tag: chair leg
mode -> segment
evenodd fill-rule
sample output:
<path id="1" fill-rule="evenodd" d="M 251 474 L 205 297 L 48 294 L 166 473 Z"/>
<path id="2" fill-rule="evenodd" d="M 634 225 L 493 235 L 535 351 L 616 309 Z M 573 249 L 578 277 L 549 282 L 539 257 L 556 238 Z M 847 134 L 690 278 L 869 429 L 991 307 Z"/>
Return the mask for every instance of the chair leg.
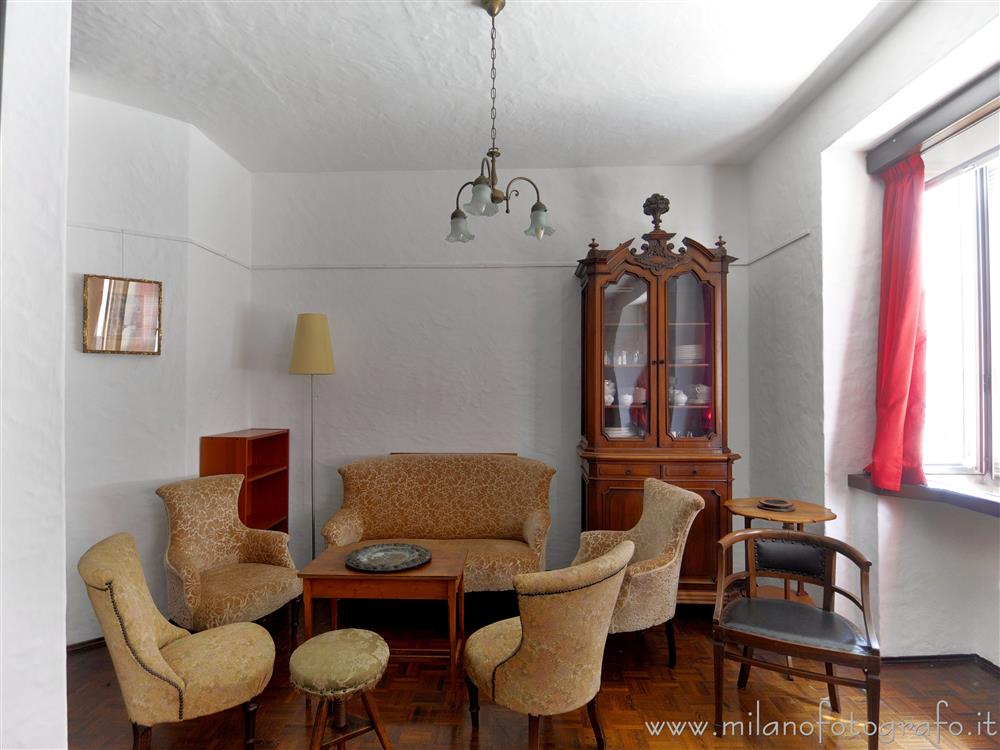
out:
<path id="1" fill-rule="evenodd" d="M 293 599 L 288 603 L 291 633 L 293 641 L 297 635 L 299 622 L 299 609 L 302 598 L 301 596 Z"/>
<path id="2" fill-rule="evenodd" d="M 367 691 L 363 691 L 361 695 L 362 702 L 372 724 L 377 737 L 384 750 L 392 750 L 392 745 L 380 717 L 374 697 Z"/>
<path id="3" fill-rule="evenodd" d="M 676 666 L 676 647 L 673 618 L 665 622 L 665 629 L 668 648 L 668 667 L 672 668 Z"/>
<path id="4" fill-rule="evenodd" d="M 314 715 L 312 732 L 310 739 L 309 750 L 320 750 L 322 745 L 329 713 L 329 704 L 330 702 L 328 698 L 320 698 Z"/>
<path id="5" fill-rule="evenodd" d="M 471 721 L 473 729 L 479 729 L 479 710 L 480 710 L 477 687 L 470 678 L 466 677 L 465 679 L 468 693 Z"/>
<path id="6" fill-rule="evenodd" d="M 747 684 L 751 668 L 749 664 L 741 664 L 738 679 L 737 685 L 739 689 L 745 688 Z M 753 658 L 753 648 L 744 645 L 742 652 L 744 657 Z"/>
<path id="7" fill-rule="evenodd" d="M 724 674 L 725 644 L 720 641 L 714 641 L 713 651 L 714 655 L 714 670 L 715 716 L 714 727 L 716 732 L 721 736 L 722 730 L 723 702 L 723 684 Z"/>
<path id="8" fill-rule="evenodd" d="M 133 744 L 133 750 L 150 750 L 151 746 L 151 735 L 152 727 L 139 725 L 132 722 Z"/>
<path id="9" fill-rule="evenodd" d="M 246 750 L 253 750 L 255 743 L 255 733 L 256 713 L 259 706 L 255 700 L 253 699 L 243 704 L 245 737 L 245 746 Z"/>
<path id="10" fill-rule="evenodd" d="M 878 750 L 880 701 L 880 678 L 879 674 L 873 674 L 869 672 L 866 676 L 867 718 L 869 723 L 869 727 L 874 726 L 877 730 L 868 736 L 868 746 L 869 750 Z"/>
<path id="11" fill-rule="evenodd" d="M 836 683 L 828 682 L 829 697 L 831 708 L 835 713 L 840 713 L 840 706 L 838 690 Z M 826 670 L 826 674 L 829 676 L 835 676 L 834 667 L 833 663 L 828 662 L 825 664 Z"/>
<path id="12" fill-rule="evenodd" d="M 600 722 L 597 706 L 597 695 L 587 703 L 587 713 L 595 735 L 596 739 L 597 750 L 604 750 L 605 746 L 605 737 Z"/>
<path id="13" fill-rule="evenodd" d="M 348 725 L 347 705 L 347 699 L 334 699 L 332 703 L 334 711 L 333 723 L 339 735 Z M 337 750 L 346 750 L 346 740 L 342 739 L 336 743 Z"/>
<path id="14" fill-rule="evenodd" d="M 529 750 L 539 750 L 540 746 L 539 741 L 539 729 L 540 717 L 536 715 L 529 715 L 529 739 L 528 746 Z"/>

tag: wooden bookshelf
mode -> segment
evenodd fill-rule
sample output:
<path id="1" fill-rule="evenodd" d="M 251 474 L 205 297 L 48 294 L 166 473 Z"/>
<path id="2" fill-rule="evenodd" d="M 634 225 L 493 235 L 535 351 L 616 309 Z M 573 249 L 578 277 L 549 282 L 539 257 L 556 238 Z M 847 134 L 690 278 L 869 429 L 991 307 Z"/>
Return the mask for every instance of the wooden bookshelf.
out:
<path id="1" fill-rule="evenodd" d="M 202 436 L 200 440 L 200 475 L 243 474 L 245 478 L 238 501 L 239 516 L 243 523 L 251 528 L 272 529 L 288 532 L 289 455 L 289 431 L 285 429 L 267 429 L 255 428 L 216 435 Z"/>

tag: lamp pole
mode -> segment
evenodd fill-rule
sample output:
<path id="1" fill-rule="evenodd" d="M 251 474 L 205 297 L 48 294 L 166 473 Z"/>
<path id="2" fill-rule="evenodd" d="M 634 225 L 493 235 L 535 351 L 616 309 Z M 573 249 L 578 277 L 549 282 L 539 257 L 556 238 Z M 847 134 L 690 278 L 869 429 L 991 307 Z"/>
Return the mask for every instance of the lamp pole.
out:
<path id="1" fill-rule="evenodd" d="M 311 549 L 312 559 L 316 558 L 316 536 L 315 459 L 315 375 L 335 374 L 335 369 L 327 319 L 326 315 L 321 313 L 301 313 L 297 319 L 289 372 L 295 374 L 308 374 L 310 378 L 310 407 L 309 411 L 310 453 L 310 495 Z"/>

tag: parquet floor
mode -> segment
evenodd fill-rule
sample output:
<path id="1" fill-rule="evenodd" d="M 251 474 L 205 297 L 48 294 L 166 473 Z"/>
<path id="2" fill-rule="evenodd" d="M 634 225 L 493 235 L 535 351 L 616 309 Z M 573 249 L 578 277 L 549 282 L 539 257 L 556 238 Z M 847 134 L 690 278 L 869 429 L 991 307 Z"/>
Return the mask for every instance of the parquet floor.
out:
<path id="1" fill-rule="evenodd" d="M 608 638 L 599 705 L 609 750 L 656 750 L 660 748 L 865 748 L 865 738 L 844 736 L 852 713 L 858 726 L 865 720 L 865 700 L 862 692 L 841 687 L 842 714 L 826 713 L 826 723 L 821 745 L 816 734 L 820 700 L 826 695 L 825 685 L 799 680 L 791 682 L 778 674 L 755 669 L 746 690 L 735 689 L 737 666 L 727 666 L 726 720 L 747 719 L 743 736 L 711 737 L 713 688 L 709 609 L 702 607 L 682 608 L 676 619 L 678 667 L 667 669 L 665 637 L 660 629 Z M 894 723 L 894 737 L 883 737 L 881 748 L 1000 748 L 1000 725 L 977 727 L 977 720 L 1000 719 L 1000 678 L 970 662 L 943 666 L 887 664 L 883 667 L 881 721 Z M 479 735 L 472 734 L 463 690 L 460 705 L 450 705 L 446 697 L 448 671 L 442 664 L 392 662 L 375 695 L 395 748 L 496 750 L 527 747 L 527 719 L 483 699 Z M 131 732 L 107 651 L 102 647 L 69 655 L 69 736 L 71 748 L 110 750 L 131 748 Z M 303 698 L 290 686 L 286 664 L 293 644 L 286 619 L 282 614 L 267 624 L 277 644 L 275 673 L 260 701 L 257 728 L 257 750 L 297 750 L 307 748 L 310 719 Z M 436 603 L 387 604 L 350 602 L 341 606 L 341 626 L 370 627 L 400 647 L 442 635 L 445 613 Z M 240 750 L 242 746 L 242 713 L 237 710 L 153 729 L 153 750 Z M 543 748 L 569 750 L 596 747 L 583 710 L 543 720 L 541 734 Z M 516 604 L 506 595 L 472 594 L 467 603 L 468 633 L 488 622 L 516 613 Z M 693 728 L 662 727 L 659 737 L 652 734 L 646 722 L 708 722 L 702 737 Z M 764 736 L 773 720 L 812 728 L 812 736 L 792 733 Z M 379 747 L 373 733 L 347 743 L 352 750 L 373 750 Z M 324 607 L 318 608 L 317 633 L 329 622 Z M 949 703 L 941 708 L 941 735 L 934 723 L 939 699 Z M 947 722 L 962 722 L 962 734 L 952 737 Z"/>

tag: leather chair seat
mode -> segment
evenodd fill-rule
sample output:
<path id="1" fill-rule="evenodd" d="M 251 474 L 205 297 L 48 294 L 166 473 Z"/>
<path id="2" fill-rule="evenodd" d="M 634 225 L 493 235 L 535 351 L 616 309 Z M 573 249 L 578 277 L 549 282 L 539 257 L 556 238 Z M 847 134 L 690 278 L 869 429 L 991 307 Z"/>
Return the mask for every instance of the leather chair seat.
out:
<path id="1" fill-rule="evenodd" d="M 872 653 L 868 638 L 848 620 L 840 615 L 798 602 L 780 599 L 740 598 L 728 605 L 722 612 L 721 625 L 731 630 L 759 636 L 784 640 L 810 647 L 829 649 L 858 654 Z"/>

